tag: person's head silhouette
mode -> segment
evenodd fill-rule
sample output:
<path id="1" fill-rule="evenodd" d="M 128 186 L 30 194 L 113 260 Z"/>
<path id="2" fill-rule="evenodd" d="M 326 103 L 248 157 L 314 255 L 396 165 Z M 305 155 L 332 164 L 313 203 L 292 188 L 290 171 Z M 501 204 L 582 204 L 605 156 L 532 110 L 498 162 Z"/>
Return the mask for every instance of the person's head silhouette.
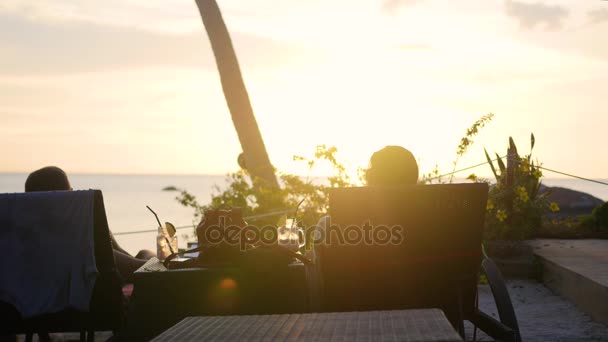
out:
<path id="1" fill-rule="evenodd" d="M 418 179 L 418 165 L 412 153 L 408 150 L 400 146 L 387 146 L 376 152 L 371 156 L 368 168 L 365 175 L 367 185 L 374 186 L 378 185 L 385 186 L 416 184 Z"/>
<path id="2" fill-rule="evenodd" d="M 72 190 L 70 183 L 66 174 L 62 169 L 54 166 L 47 166 L 31 173 L 28 177 L 25 183 L 25 192 L 47 191 L 51 191 Z"/>

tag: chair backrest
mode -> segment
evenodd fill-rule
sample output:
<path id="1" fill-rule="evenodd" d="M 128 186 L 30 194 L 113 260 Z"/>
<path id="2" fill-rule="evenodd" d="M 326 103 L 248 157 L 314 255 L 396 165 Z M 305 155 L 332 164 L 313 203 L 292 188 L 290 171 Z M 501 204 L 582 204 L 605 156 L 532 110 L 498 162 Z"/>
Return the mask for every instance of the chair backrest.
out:
<path id="1" fill-rule="evenodd" d="M 110 232 L 106 215 L 102 192 L 99 190 L 92 190 L 94 193 L 94 237 L 96 264 L 99 273 L 90 306 L 91 318 L 90 322 L 96 330 L 115 330 L 123 325 L 126 312 L 126 302 L 122 292 L 123 281 L 116 266 L 112 245 Z"/>
<path id="2" fill-rule="evenodd" d="M 76 191 L 41 192 L 10 194 L 0 194 L 0 199 L 4 205 L 0 210 L 0 222 L 11 234 L 0 234 L 1 244 L 5 246 L 20 245 L 17 255 L 32 255 L 26 264 L 27 272 L 34 274 L 42 267 L 50 267 L 45 259 L 59 258 L 58 255 L 71 257 L 75 260 L 82 261 L 82 265 L 86 267 L 87 263 L 92 263 L 93 254 L 97 274 L 90 300 L 84 299 L 88 310 L 68 307 L 59 312 L 45 312 L 42 307 L 40 314 L 20 320 L 20 324 L 11 328 L 17 332 L 31 331 L 37 329 L 53 331 L 77 331 L 86 329 L 103 330 L 113 330 L 119 328 L 124 318 L 124 301 L 121 289 L 121 280 L 116 268 L 102 195 L 100 190 L 88 190 Z M 28 227 L 29 223 L 44 228 L 47 221 L 53 232 L 45 238 L 34 238 L 25 240 L 19 231 L 30 231 L 35 235 L 36 229 Z M 2 277 L 11 277 L 15 274 L 25 274 L 14 265 L 21 265 L 18 261 L 9 261 L 0 265 Z M 45 277 L 40 277 L 41 281 L 27 281 L 28 291 L 48 291 L 49 284 L 44 282 Z M 80 233 L 79 229 L 92 229 L 84 234 L 74 234 L 84 238 L 75 243 L 61 242 L 73 237 L 72 232 Z M 71 248 L 80 249 L 76 253 L 62 252 L 61 248 Z M 57 203 L 75 203 L 68 208 L 58 206 Z M 63 232 L 62 225 L 71 226 L 68 234 Z M 63 269 L 64 265 L 58 260 L 55 267 Z M 80 199 L 86 199 L 87 204 L 78 205 Z M 54 234 L 60 234 L 61 238 L 54 238 Z M 15 238 L 23 240 L 15 243 Z M 82 260 L 76 256 L 85 256 Z M 15 287 L 8 285 L 9 289 Z"/>
<path id="3" fill-rule="evenodd" d="M 418 307 L 437 307 L 468 312 L 473 310 L 477 278 L 481 260 L 481 243 L 488 189 L 487 184 L 443 184 L 439 185 L 419 185 L 387 188 L 379 187 L 339 188 L 330 190 L 330 210 L 331 226 L 325 228 L 325 238 L 331 237 L 327 244 L 319 246 L 320 271 L 322 280 L 322 311 L 348 311 L 413 308 Z M 336 239 L 341 234 L 343 241 Z"/>

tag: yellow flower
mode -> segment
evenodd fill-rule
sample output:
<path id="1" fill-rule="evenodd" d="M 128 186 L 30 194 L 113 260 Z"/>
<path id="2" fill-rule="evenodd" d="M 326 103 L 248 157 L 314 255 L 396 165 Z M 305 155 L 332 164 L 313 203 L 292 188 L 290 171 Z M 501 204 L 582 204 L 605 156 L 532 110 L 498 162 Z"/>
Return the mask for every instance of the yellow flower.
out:
<path id="1" fill-rule="evenodd" d="M 487 211 L 491 211 L 494 207 L 494 205 L 492 201 L 493 200 L 488 200 L 487 202 L 486 209 Z"/>
<path id="2" fill-rule="evenodd" d="M 499 209 L 496 214 L 496 218 L 501 222 L 503 222 L 507 217 L 507 213 L 503 210 L 501 210 Z"/>
<path id="3" fill-rule="evenodd" d="M 551 202 L 549 208 L 552 212 L 556 212 L 560 210 L 560 209 L 557 203 L 555 202 Z"/>
<path id="4" fill-rule="evenodd" d="M 543 175 L 541 170 L 537 168 L 536 168 L 533 173 L 533 176 L 536 178 L 541 178 L 542 176 Z"/>
<path id="5" fill-rule="evenodd" d="M 517 192 L 519 196 L 519 200 L 525 203 L 526 202 L 529 200 L 529 196 L 524 186 L 521 186 L 517 188 Z"/>
<path id="6" fill-rule="evenodd" d="M 529 163 L 528 165 L 527 161 L 522 161 L 519 166 L 520 166 L 520 169 L 524 172 L 528 172 L 529 170 Z"/>

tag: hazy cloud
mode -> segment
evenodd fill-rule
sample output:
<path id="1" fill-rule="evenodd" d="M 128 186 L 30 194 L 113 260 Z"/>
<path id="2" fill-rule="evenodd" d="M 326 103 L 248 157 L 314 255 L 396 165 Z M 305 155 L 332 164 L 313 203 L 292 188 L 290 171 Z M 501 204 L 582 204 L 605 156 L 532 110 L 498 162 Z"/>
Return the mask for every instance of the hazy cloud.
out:
<path id="1" fill-rule="evenodd" d="M 588 17 L 591 22 L 591 23 L 595 24 L 603 22 L 608 21 L 608 8 L 598 8 L 600 9 L 593 10 L 588 12 Z"/>
<path id="2" fill-rule="evenodd" d="M 2 63 L 0 63 L 0 74 L 23 74 L 87 72 L 120 68 L 151 66 L 195 67 L 215 69 L 215 61 L 206 34 L 201 25 L 199 32 L 183 33 L 163 33 L 124 27 L 102 25 L 89 22 L 71 22 L 59 23 L 34 21 L 21 17 L 0 15 L 0 51 L 2 51 Z M 292 60 L 299 50 L 291 45 L 245 33 L 235 32 L 231 36 L 238 56 L 242 65 L 250 67 L 273 67 Z"/>
<path id="3" fill-rule="evenodd" d="M 572 30 L 572 32 L 563 31 L 558 35 L 548 35 L 531 37 L 531 39 L 541 46 L 558 50 L 562 52 L 566 55 L 578 55 L 590 58 L 604 61 L 608 61 L 608 44 L 602 44 L 598 43 L 598 37 L 604 37 L 608 34 L 608 30 L 604 29 L 599 29 L 593 34 Z"/>
<path id="4" fill-rule="evenodd" d="M 519 23 L 522 28 L 529 29 L 533 29 L 540 25 L 541 26 L 548 30 L 554 30 L 561 29 L 563 20 L 569 15 L 569 11 L 563 7 L 556 5 L 547 5 L 541 2 L 529 3 L 511 0 L 505 0 L 505 6 L 506 14 L 511 17 L 515 18 Z"/>
<path id="5" fill-rule="evenodd" d="M 406 7 L 414 5 L 422 1 L 423 0 L 385 0 L 382 6 L 382 10 L 386 12 L 386 13 L 393 14 L 403 7 Z"/>
<path id="6" fill-rule="evenodd" d="M 76 22 L 93 23 L 99 25 L 125 27 L 157 32 L 179 33 L 197 31 L 201 26 L 201 20 L 194 1 L 184 0 L 174 0 L 170 2 L 155 0 L 144 1 L 138 0 L 131 1 L 117 0 L 92 1 L 72 0 L 57 0 L 49 1 L 27 0 L 3 0 L 0 4 L 0 14 L 23 17 L 36 22 L 55 23 Z"/>

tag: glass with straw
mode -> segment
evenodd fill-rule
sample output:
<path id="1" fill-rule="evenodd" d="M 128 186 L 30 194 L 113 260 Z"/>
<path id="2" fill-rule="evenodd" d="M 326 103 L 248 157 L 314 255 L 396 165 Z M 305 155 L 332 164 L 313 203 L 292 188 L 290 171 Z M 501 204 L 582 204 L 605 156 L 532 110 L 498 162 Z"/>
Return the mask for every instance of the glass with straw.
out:
<path id="1" fill-rule="evenodd" d="M 167 222 L 163 225 L 160 221 L 156 213 L 148 206 L 146 206 L 154 215 L 158 224 L 158 231 L 156 240 L 157 252 L 157 256 L 160 261 L 164 260 L 170 255 L 178 251 L 176 229 L 171 223 Z"/>

